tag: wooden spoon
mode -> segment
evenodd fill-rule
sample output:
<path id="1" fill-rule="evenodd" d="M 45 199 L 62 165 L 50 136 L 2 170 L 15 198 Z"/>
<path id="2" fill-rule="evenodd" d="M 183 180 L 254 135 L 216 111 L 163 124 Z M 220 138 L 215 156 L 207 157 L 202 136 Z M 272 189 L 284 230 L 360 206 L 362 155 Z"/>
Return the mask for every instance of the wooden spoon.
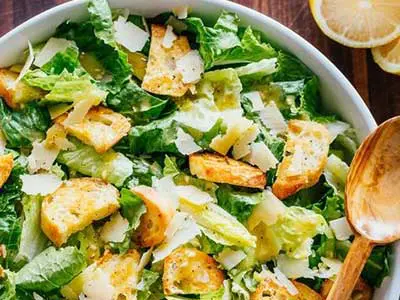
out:
<path id="1" fill-rule="evenodd" d="M 348 174 L 345 193 L 345 206 L 347 219 L 353 230 L 355 237 L 349 252 L 329 294 L 327 300 L 345 300 L 349 299 L 364 266 L 374 246 L 380 244 L 387 244 L 400 239 L 400 116 L 391 119 L 382 124 L 365 139 L 355 155 Z"/>

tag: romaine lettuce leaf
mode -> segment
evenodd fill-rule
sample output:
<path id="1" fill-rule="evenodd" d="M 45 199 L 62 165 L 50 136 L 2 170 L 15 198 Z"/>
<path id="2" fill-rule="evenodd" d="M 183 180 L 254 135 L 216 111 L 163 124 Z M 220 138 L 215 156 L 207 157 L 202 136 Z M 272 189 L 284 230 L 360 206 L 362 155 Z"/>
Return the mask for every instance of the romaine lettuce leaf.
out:
<path id="1" fill-rule="evenodd" d="M 48 292 L 59 288 L 70 281 L 86 267 L 86 261 L 84 256 L 76 247 L 68 247 L 57 249 L 50 247 L 37 256 L 29 263 L 22 268 L 16 275 L 16 286 L 26 290 L 28 290 Z"/>
<path id="2" fill-rule="evenodd" d="M 138 300 L 146 300 L 150 298 L 150 299 L 154 300 L 163 298 L 162 292 L 161 292 L 160 288 L 162 284 L 161 282 L 161 278 L 159 273 L 144 269 L 142 272 L 140 281 L 139 282 L 137 287 L 138 289 L 138 294 L 137 296 Z"/>
<path id="3" fill-rule="evenodd" d="M 13 300 L 17 299 L 15 280 L 15 273 L 14 273 L 7 270 L 5 272 L 4 270 L 4 275 L 0 280 L 0 299 L 5 300 Z"/>
<path id="4" fill-rule="evenodd" d="M 34 196 L 24 195 L 22 200 L 24 219 L 22 226 L 21 240 L 20 241 L 19 250 L 17 258 L 20 259 L 25 259 L 28 261 L 30 261 L 45 249 L 48 242 L 46 235 L 42 232 L 40 222 L 40 213 L 41 209 L 42 197 L 38 195 Z"/>
<path id="5" fill-rule="evenodd" d="M 81 73 L 84 69 L 80 69 L 79 54 L 79 49 L 72 41 L 72 45 L 63 51 L 59 52 L 51 58 L 52 59 L 40 68 L 48 74 L 53 74 L 57 75 L 62 73 L 62 72 L 66 71 L 70 73 L 74 73 L 79 68 Z"/>
<path id="6" fill-rule="evenodd" d="M 134 154 L 155 153 L 161 153 L 163 152 L 176 154 L 180 154 L 175 144 L 177 133 L 178 123 L 173 119 L 173 115 L 165 118 L 154 121 L 146 125 L 133 126 L 127 136 L 122 139 L 120 143 L 116 147 L 116 149 L 122 152 Z"/>
<path id="7" fill-rule="evenodd" d="M 109 45 L 113 47 L 116 46 L 114 38 L 112 15 L 111 10 L 108 4 L 107 0 L 90 0 L 88 4 L 88 10 L 91 24 L 92 24 L 94 29 L 94 33 L 98 39 L 102 40 L 104 43 Z"/>
<path id="8" fill-rule="evenodd" d="M 252 212 L 254 206 L 259 203 L 263 200 L 263 195 L 261 192 L 257 193 L 250 193 L 242 191 L 238 191 L 234 190 L 231 186 L 227 185 L 220 185 L 216 192 L 216 196 L 218 200 L 218 205 L 235 217 L 242 223 L 246 222 Z"/>
<path id="9" fill-rule="evenodd" d="M 220 237 L 226 245 L 234 245 L 240 247 L 255 247 L 256 243 L 256 238 L 250 234 L 244 226 L 231 215 L 219 206 L 213 203 L 209 203 L 201 205 L 197 205 L 191 202 L 181 199 L 181 203 L 180 207 L 181 211 L 189 213 L 195 220 L 198 224 L 206 228 L 207 232 Z"/>
<path id="10" fill-rule="evenodd" d="M 68 246 L 72 246 L 77 247 L 84 256 L 88 265 L 99 259 L 101 254 L 101 250 L 103 246 L 103 242 L 94 228 L 93 225 L 89 225 L 83 230 L 74 234 L 68 239 L 67 244 Z"/>
<path id="11" fill-rule="evenodd" d="M 276 52 L 269 44 L 261 42 L 259 37 L 249 26 L 243 33 L 238 30 L 239 19 L 237 15 L 223 11 L 216 23 L 213 27 L 207 27 L 200 18 L 194 17 L 186 19 L 186 23 L 191 31 L 197 34 L 196 40 L 200 47 L 200 53 L 204 61 L 206 70 L 214 66 L 240 63 L 253 62 L 259 61 L 265 58 L 276 57 Z"/>
<path id="12" fill-rule="evenodd" d="M 153 178 L 162 178 L 162 170 L 160 165 L 156 161 L 152 162 L 148 160 L 143 157 L 134 156 L 129 154 L 127 154 L 133 164 L 133 171 L 132 175 L 129 179 L 129 181 L 126 186 L 129 188 L 139 185 L 143 185 L 152 186 L 152 182 Z"/>
<path id="13" fill-rule="evenodd" d="M 103 154 L 97 153 L 93 147 L 84 144 L 75 138 L 71 138 L 72 143 L 75 145 L 75 149 L 60 152 L 57 158 L 58 162 L 82 174 L 93 177 L 100 178 L 117 186 L 122 186 L 127 178 L 133 174 L 133 163 L 126 157 L 122 154 L 114 151 L 112 149 Z"/>
<path id="14" fill-rule="evenodd" d="M 35 102 L 27 103 L 24 108 L 18 111 L 10 111 L 0 96 L 0 128 L 7 140 L 7 147 L 13 148 L 30 147 L 34 141 L 43 139 L 50 123 L 50 117 L 46 108 L 41 107 Z"/>
<path id="15" fill-rule="evenodd" d="M 303 80 L 307 81 L 313 77 L 313 74 L 299 59 L 292 55 L 282 51 L 280 51 L 278 55 L 278 70 L 273 75 L 273 82 L 279 82 Z"/>
<path id="16" fill-rule="evenodd" d="M 122 88 L 120 92 L 114 95 L 110 95 L 107 99 L 107 103 L 113 110 L 118 112 L 131 119 L 134 124 L 145 124 L 155 119 L 159 118 L 168 103 L 168 100 L 163 100 L 151 95 L 139 87 L 134 81 L 130 81 Z"/>
<path id="17" fill-rule="evenodd" d="M 243 86 L 246 87 L 253 86 L 258 83 L 263 83 L 271 81 L 272 77 L 271 76 L 277 69 L 276 65 L 277 61 L 277 58 L 272 58 L 270 59 L 263 59 L 258 62 L 254 62 L 241 67 L 235 69 L 238 75 Z"/>

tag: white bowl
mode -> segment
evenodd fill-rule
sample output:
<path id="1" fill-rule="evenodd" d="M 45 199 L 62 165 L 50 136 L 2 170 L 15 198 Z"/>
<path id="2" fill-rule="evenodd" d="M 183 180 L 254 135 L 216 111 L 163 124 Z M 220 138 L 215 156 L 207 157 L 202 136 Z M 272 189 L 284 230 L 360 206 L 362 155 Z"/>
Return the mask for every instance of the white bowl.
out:
<path id="1" fill-rule="evenodd" d="M 153 16 L 179 6 L 187 4 L 192 8 L 194 13 L 215 20 L 223 9 L 237 13 L 240 17 L 243 24 L 250 25 L 264 33 L 266 37 L 284 49 L 295 55 L 305 63 L 320 79 L 322 96 L 325 107 L 333 112 L 337 113 L 345 120 L 352 124 L 356 130 L 359 139 L 361 140 L 376 127 L 376 123 L 367 107 L 355 89 L 345 77 L 322 53 L 301 37 L 286 27 L 274 20 L 260 13 L 240 5 L 224 0 L 109 0 L 111 7 L 116 8 L 129 8 L 131 12 L 148 16 Z M 42 41 L 50 37 L 54 32 L 57 26 L 67 19 L 77 21 L 86 19 L 88 15 L 86 7 L 87 0 L 76 0 L 56 7 L 40 14 L 24 23 L 0 38 L 0 67 L 6 67 L 17 61 L 23 50 L 27 48 L 28 40 L 34 43 Z M 400 300 L 400 242 L 395 245 L 395 253 L 393 261 L 393 271 L 390 277 L 386 278 L 381 288 L 377 289 L 374 296 L 374 300 Z"/>

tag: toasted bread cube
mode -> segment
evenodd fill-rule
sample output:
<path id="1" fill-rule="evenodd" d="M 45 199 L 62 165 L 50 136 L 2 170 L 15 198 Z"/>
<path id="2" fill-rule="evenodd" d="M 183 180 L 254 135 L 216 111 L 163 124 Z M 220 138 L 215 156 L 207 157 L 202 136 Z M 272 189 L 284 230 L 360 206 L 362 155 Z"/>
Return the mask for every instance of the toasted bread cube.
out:
<path id="1" fill-rule="evenodd" d="M 163 40 L 166 33 L 166 27 L 159 25 L 151 25 L 152 36 L 148 63 L 147 64 L 146 72 L 142 84 L 142 88 L 145 90 L 155 94 L 168 95 L 178 97 L 182 96 L 190 89 L 195 86 L 192 84 L 187 84 L 183 83 L 182 77 L 181 73 L 177 71 L 176 65 L 176 61 L 186 55 L 191 49 L 188 40 L 186 36 L 178 36 L 170 48 L 165 48 L 163 45 Z"/>
<path id="2" fill-rule="evenodd" d="M 13 166 L 13 155 L 11 154 L 7 154 L 5 155 L 0 155 L 0 188 L 2 187 L 7 180 L 11 173 Z"/>
<path id="3" fill-rule="evenodd" d="M 373 295 L 373 289 L 361 278 L 359 278 L 353 291 L 351 296 L 351 300 L 371 300 Z M 320 293 L 322 297 L 322 299 L 327 299 L 329 293 L 333 285 L 334 281 L 330 280 L 331 279 L 327 279 L 323 282 Z"/>
<path id="4" fill-rule="evenodd" d="M 294 120 L 288 122 L 288 139 L 285 148 L 285 155 L 283 161 L 278 167 L 277 174 L 277 178 L 272 188 L 274 194 L 280 199 L 284 199 L 302 189 L 310 187 L 317 183 L 324 169 L 327 162 L 330 140 L 330 135 L 326 127 L 318 123 L 310 121 Z"/>
<path id="5" fill-rule="evenodd" d="M 56 123 L 63 125 L 66 131 L 70 134 L 76 137 L 85 143 L 94 147 L 98 153 L 104 153 L 112 147 L 123 137 L 128 133 L 131 127 L 129 120 L 122 115 L 104 107 L 99 106 L 91 108 L 84 118 L 82 122 L 76 124 L 68 125 L 62 124 L 67 117 L 67 114 L 62 115 L 56 119 Z"/>
<path id="6" fill-rule="evenodd" d="M 322 300 L 322 299 L 321 295 L 306 285 L 302 283 L 296 281 L 292 281 L 298 291 L 297 298 L 295 299 L 302 300 Z"/>
<path id="7" fill-rule="evenodd" d="M 166 258 L 164 264 L 164 271 L 162 279 L 164 294 L 166 295 L 179 294 L 202 294 L 216 291 L 221 288 L 224 280 L 224 274 L 218 267 L 218 265 L 212 257 L 197 249 L 181 247 L 177 249 Z"/>
<path id="8" fill-rule="evenodd" d="M 136 287 L 138 280 L 138 267 L 140 256 L 136 250 L 130 249 L 127 253 L 120 255 L 106 251 L 102 257 L 88 267 L 68 284 L 61 289 L 61 294 L 68 300 L 76 300 L 81 299 L 80 295 L 84 295 L 89 299 L 108 299 L 117 300 L 121 299 L 132 300 L 136 299 Z"/>
<path id="9" fill-rule="evenodd" d="M 266 278 L 268 279 L 263 280 L 258 286 L 255 292 L 251 293 L 250 298 L 250 300 L 295 300 L 297 299 L 297 295 L 291 295 L 285 287 L 280 285 L 274 280 L 270 278 Z"/>
<path id="10" fill-rule="evenodd" d="M 195 175 L 200 178 L 213 182 L 222 183 L 226 183 L 239 186 L 257 188 L 263 189 L 266 184 L 266 175 L 258 168 L 249 165 L 243 162 L 237 161 L 228 157 L 217 154 L 205 153 L 201 153 L 199 154 L 194 154 L 190 155 L 189 160 L 190 171 L 192 175 Z"/>
<path id="11" fill-rule="evenodd" d="M 145 214 L 141 217 L 140 224 L 137 230 L 136 238 L 141 247 L 150 247 L 159 244 L 164 240 L 167 227 L 175 213 L 174 204 L 170 202 L 171 200 L 161 197 L 159 193 L 150 187 L 144 186 L 137 186 L 132 189 L 133 194 L 134 193 L 142 199 L 147 209 Z"/>
<path id="12" fill-rule="evenodd" d="M 8 70 L 4 69 L 0 69 L 0 94 L 5 100 L 8 106 L 12 108 L 18 108 L 22 104 L 30 101 L 39 99 L 43 97 L 44 92 L 39 89 L 30 86 L 21 81 L 19 81 L 15 87 L 15 83 L 18 77 L 18 74 Z"/>
<path id="13" fill-rule="evenodd" d="M 119 207 L 119 192 L 115 187 L 99 179 L 93 178 L 75 178 L 65 182 L 52 194 L 45 197 L 42 203 L 41 214 L 41 226 L 43 231 L 52 242 L 57 246 L 63 245 L 72 234 L 83 229 L 94 221 L 99 220 L 108 216 L 115 212 Z"/>

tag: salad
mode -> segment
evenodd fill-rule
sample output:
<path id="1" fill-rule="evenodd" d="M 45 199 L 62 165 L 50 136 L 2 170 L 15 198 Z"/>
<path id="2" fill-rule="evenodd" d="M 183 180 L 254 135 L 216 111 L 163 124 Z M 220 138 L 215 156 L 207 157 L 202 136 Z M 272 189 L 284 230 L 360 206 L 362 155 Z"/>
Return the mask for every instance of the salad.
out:
<path id="1" fill-rule="evenodd" d="M 344 188 L 346 175 L 357 145 L 354 128 L 321 106 L 318 78 L 297 58 L 273 45 L 256 29 L 243 25 L 236 14 L 222 10 L 216 22 L 206 22 L 184 6 L 148 19 L 124 9 L 110 9 L 106 0 L 89 0 L 88 5 L 89 19 L 79 24 L 68 20 L 58 26 L 50 39 L 34 45 L 29 44 L 20 62 L 0 71 L 0 299 L 11 299 L 181 300 L 190 299 L 212 300 L 227 299 L 322 299 L 326 297 L 354 238 L 344 215 Z M 389 273 L 390 246 L 378 246 L 373 250 L 353 294 L 354 299 L 371 299 L 373 291 Z"/>

